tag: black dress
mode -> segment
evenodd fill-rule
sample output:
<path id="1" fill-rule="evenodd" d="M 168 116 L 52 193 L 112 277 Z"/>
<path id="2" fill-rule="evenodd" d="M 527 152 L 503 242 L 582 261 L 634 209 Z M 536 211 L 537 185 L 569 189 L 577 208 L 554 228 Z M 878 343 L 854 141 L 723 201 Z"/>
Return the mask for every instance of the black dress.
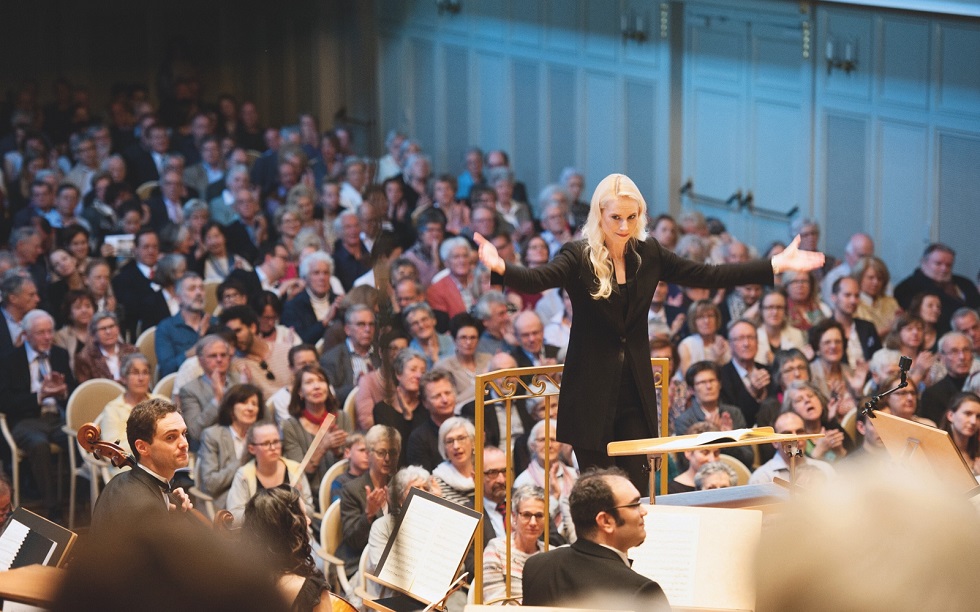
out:
<path id="1" fill-rule="evenodd" d="M 401 450 L 398 467 L 408 466 L 407 454 L 408 440 L 410 435 L 419 425 L 423 423 L 427 415 L 420 402 L 417 408 L 413 411 L 411 420 L 407 420 L 403 414 L 386 402 L 382 401 L 375 404 L 373 411 L 374 423 L 395 428 L 401 434 Z"/>

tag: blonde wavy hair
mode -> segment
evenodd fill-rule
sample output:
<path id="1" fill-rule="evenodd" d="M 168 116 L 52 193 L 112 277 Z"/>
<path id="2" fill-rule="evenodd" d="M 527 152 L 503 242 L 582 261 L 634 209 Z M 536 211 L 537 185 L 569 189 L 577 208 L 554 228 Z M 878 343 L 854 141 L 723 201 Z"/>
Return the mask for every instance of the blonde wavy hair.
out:
<path id="1" fill-rule="evenodd" d="M 635 250 L 637 241 L 644 241 L 647 236 L 647 208 L 644 198 L 635 184 L 629 177 L 621 174 L 611 174 L 604 178 L 596 187 L 591 200 L 590 211 L 582 231 L 587 243 L 586 251 L 599 285 L 591 294 L 594 299 L 608 299 L 612 292 L 612 279 L 614 270 L 609 251 L 605 244 L 605 235 L 601 227 L 601 217 L 606 206 L 617 201 L 621 196 L 637 202 L 638 210 L 637 224 L 627 246 Z"/>

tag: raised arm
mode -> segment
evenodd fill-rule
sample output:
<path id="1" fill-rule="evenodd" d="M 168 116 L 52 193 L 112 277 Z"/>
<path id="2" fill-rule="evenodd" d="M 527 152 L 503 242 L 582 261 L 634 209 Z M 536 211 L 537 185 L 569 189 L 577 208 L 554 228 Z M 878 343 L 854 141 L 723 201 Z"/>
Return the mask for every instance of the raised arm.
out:
<path id="1" fill-rule="evenodd" d="M 503 282 L 508 286 L 526 293 L 535 293 L 563 285 L 570 276 L 578 272 L 578 261 L 574 250 L 580 248 L 579 243 L 569 243 L 564 246 L 552 261 L 532 269 L 520 265 L 505 262 L 499 255 L 494 245 L 478 233 L 474 233 L 474 238 L 479 246 L 480 261 L 498 278 L 490 281 L 499 285 L 499 278 L 503 276 Z"/>

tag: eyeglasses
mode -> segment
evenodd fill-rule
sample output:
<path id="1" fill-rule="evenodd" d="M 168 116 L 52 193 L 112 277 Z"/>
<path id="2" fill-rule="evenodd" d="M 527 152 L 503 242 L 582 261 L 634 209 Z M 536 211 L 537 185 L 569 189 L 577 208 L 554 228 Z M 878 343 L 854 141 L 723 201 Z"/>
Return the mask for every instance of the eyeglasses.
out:
<path id="1" fill-rule="evenodd" d="M 267 363 L 265 360 L 261 360 L 259 363 L 260 368 L 265 372 L 265 376 L 267 380 L 271 381 L 275 381 L 275 376 L 273 372 L 271 372 Z"/>
<path id="2" fill-rule="evenodd" d="M 784 374 L 795 373 L 793 372 L 800 373 L 808 371 L 808 366 L 804 364 L 799 364 L 795 366 L 789 366 L 781 368 L 780 372 Z"/>
<path id="3" fill-rule="evenodd" d="M 766 306 L 762 306 L 762 310 L 767 311 L 781 311 L 785 310 L 785 306 L 781 305 L 770 305 Z"/>
<path id="4" fill-rule="evenodd" d="M 373 322 L 356 322 L 352 323 L 353 326 L 361 328 L 372 328 L 376 326 L 376 323 L 372 321 Z"/>
<path id="5" fill-rule="evenodd" d="M 639 508 L 642 504 L 642 500 L 638 500 L 633 502 L 626 504 L 615 506 L 606 510 L 609 511 L 625 508 L 631 508 L 635 509 Z"/>
<path id="6" fill-rule="evenodd" d="M 382 459 L 386 459 L 390 457 L 395 457 L 395 452 L 390 449 L 371 449 L 371 451 L 377 458 Z"/>
<path id="7" fill-rule="evenodd" d="M 545 514 L 541 512 L 534 513 L 530 512 L 519 512 L 518 515 L 522 520 L 526 522 L 530 522 L 532 518 L 538 520 L 536 521 L 541 522 L 545 519 Z"/>
<path id="8" fill-rule="evenodd" d="M 446 438 L 444 442 L 445 446 L 449 447 L 458 444 L 462 444 L 470 440 L 469 435 L 463 435 L 450 438 Z"/>
<path id="9" fill-rule="evenodd" d="M 118 325 L 114 323 L 112 323 L 112 324 L 104 326 L 98 327 L 96 329 L 97 332 L 104 332 L 119 328 L 118 327 Z"/>
<path id="10" fill-rule="evenodd" d="M 260 447 L 266 450 L 271 450 L 282 447 L 282 439 L 276 439 L 274 440 L 269 440 L 264 442 L 258 443 L 253 443 L 254 446 Z"/>
<path id="11" fill-rule="evenodd" d="M 712 386 L 719 383 L 718 378 L 713 378 L 711 379 L 707 379 L 693 382 L 695 387 L 701 387 Z"/>
<path id="12" fill-rule="evenodd" d="M 495 469 L 488 469 L 484 471 L 485 477 L 492 479 L 502 476 L 506 474 L 506 468 L 497 468 Z"/>

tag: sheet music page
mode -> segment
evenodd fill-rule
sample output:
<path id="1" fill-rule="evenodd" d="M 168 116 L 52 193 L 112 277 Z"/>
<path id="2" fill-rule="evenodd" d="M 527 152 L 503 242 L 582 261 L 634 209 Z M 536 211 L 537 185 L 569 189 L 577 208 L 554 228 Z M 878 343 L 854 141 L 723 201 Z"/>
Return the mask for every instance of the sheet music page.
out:
<path id="1" fill-rule="evenodd" d="M 7 527 L 0 539 L 0 571 L 5 571 L 11 569 L 12 564 L 24 541 L 30 531 L 29 527 L 20 522 L 12 519 L 11 522 Z"/>
<path id="2" fill-rule="evenodd" d="M 474 518 L 445 506 L 416 495 L 407 509 L 398 530 L 396 539 L 392 545 L 378 578 L 405 590 L 426 601 L 435 601 L 442 597 L 454 579 L 479 519 Z"/>
<path id="3" fill-rule="evenodd" d="M 633 569 L 643 575 L 650 577 L 659 583 L 672 606 L 694 606 L 698 549 L 701 524 L 701 517 L 693 514 L 681 514 L 649 513 L 645 519 L 646 539 L 643 545 L 630 551 L 630 557 L 634 560 Z"/>

